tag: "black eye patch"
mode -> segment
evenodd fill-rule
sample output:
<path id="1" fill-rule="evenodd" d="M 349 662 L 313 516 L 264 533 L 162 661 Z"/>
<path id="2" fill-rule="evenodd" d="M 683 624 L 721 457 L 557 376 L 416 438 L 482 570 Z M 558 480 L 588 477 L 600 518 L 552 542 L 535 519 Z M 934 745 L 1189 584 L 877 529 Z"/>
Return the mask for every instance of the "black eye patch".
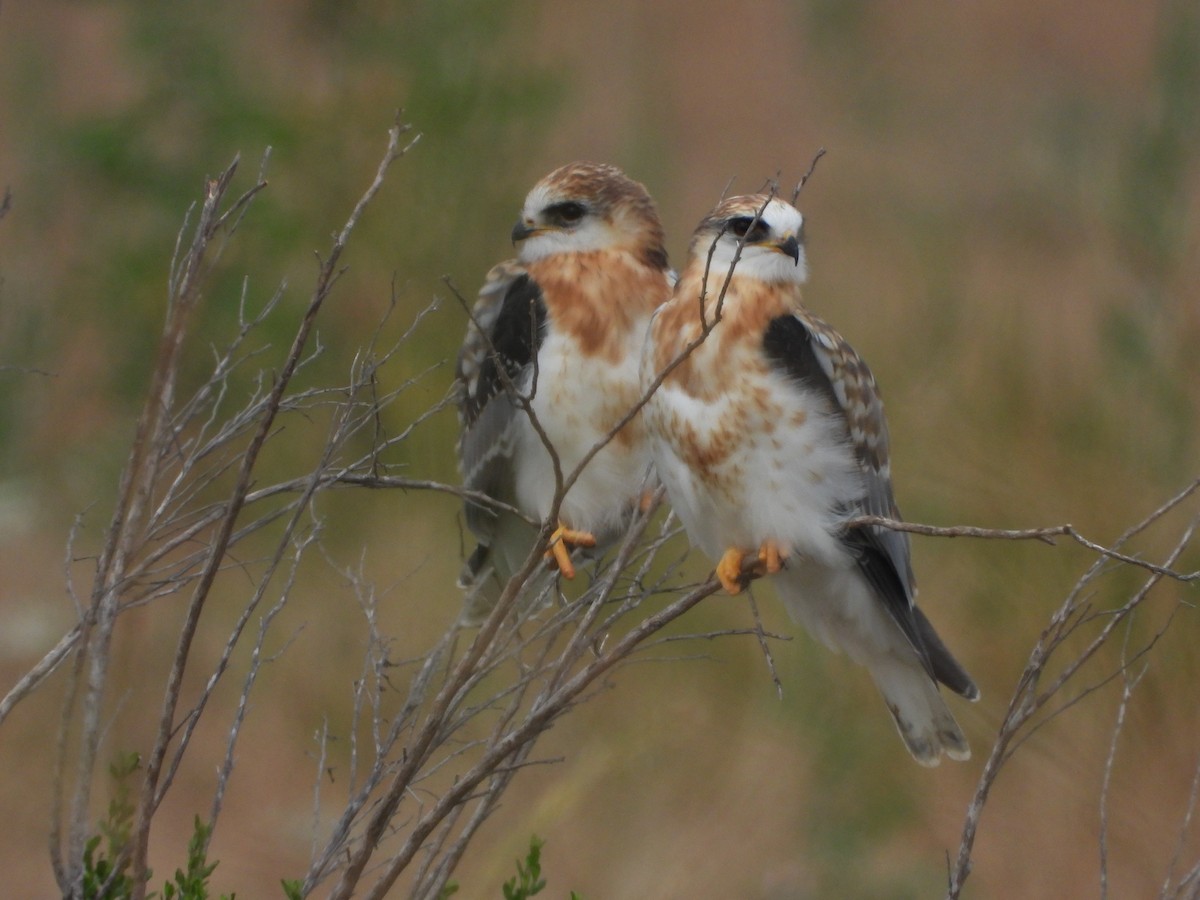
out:
<path id="1" fill-rule="evenodd" d="M 549 220 L 559 225 L 566 226 L 577 224 L 587 213 L 587 209 L 583 204 L 573 201 L 563 201 L 547 207 L 545 214 Z"/>
<path id="2" fill-rule="evenodd" d="M 736 237 L 743 240 L 747 243 L 761 242 L 769 238 L 769 229 L 765 222 L 752 216 L 739 216 L 730 219 L 727 224 L 727 230 Z"/>

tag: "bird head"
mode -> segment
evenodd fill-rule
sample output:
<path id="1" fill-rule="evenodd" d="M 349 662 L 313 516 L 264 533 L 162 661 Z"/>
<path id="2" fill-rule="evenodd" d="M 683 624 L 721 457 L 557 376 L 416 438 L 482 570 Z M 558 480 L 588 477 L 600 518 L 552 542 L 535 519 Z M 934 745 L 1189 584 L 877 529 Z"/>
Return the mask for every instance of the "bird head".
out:
<path id="1" fill-rule="evenodd" d="M 773 196 L 760 194 L 732 197 L 723 201 L 701 222 L 693 236 L 690 250 L 692 260 L 707 261 L 708 253 L 712 253 L 710 272 L 723 278 L 737 259 L 736 274 L 769 282 L 786 282 L 803 283 L 807 277 L 803 215 L 791 205 Z"/>
<path id="2" fill-rule="evenodd" d="M 663 230 L 654 204 L 644 187 L 613 166 L 577 161 L 559 168 L 538 182 L 527 196 L 519 218 L 512 230 L 512 240 L 519 248 L 519 260 L 527 264 L 558 253 L 585 252 L 610 248 L 626 249 L 640 255 L 647 264 L 664 270 L 667 266 Z"/>

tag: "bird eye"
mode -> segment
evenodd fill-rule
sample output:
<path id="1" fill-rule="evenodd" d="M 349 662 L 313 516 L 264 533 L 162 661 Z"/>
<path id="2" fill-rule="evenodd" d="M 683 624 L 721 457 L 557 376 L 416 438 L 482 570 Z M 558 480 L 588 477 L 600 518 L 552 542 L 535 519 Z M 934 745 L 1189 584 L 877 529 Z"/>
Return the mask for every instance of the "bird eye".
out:
<path id="1" fill-rule="evenodd" d="M 729 220 L 727 228 L 735 237 L 748 241 L 762 241 L 768 236 L 768 228 L 765 222 L 752 216 L 738 216 Z"/>
<path id="2" fill-rule="evenodd" d="M 753 218 L 742 216 L 730 220 L 728 227 L 731 232 L 738 238 L 744 238 L 750 229 L 753 223 Z"/>
<path id="3" fill-rule="evenodd" d="M 580 203 L 572 201 L 566 201 L 554 204 L 547 209 L 548 216 L 561 225 L 572 225 L 578 223 L 586 213 L 586 208 Z"/>

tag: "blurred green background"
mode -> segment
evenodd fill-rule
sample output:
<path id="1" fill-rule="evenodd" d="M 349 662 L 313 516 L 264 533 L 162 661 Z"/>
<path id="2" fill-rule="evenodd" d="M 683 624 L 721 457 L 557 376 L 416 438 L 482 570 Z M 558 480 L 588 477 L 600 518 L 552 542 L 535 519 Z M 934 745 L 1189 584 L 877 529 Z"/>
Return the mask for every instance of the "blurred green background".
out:
<path id="1" fill-rule="evenodd" d="M 205 181 L 240 153 L 244 188 L 270 145 L 269 183 L 212 280 L 192 357 L 197 375 L 234 323 L 243 279 L 260 303 L 286 278 L 285 308 L 302 308 L 321 252 L 371 178 L 397 107 L 424 137 L 397 166 L 351 242 L 347 274 L 319 325 L 326 354 L 309 377 L 336 384 L 394 296 L 403 322 L 439 296 L 445 302 L 388 374 L 396 383 L 454 355 L 465 323 L 441 276 L 473 294 L 488 266 L 511 253 L 507 233 L 527 188 L 552 167 L 578 157 L 617 163 L 658 199 L 676 265 L 692 228 L 728 185 L 753 191 L 769 176 L 794 184 L 820 146 L 828 151 L 800 199 L 809 230 L 810 303 L 869 359 L 888 400 L 898 501 L 913 521 L 1017 527 L 1069 522 L 1107 542 L 1199 473 L 1200 451 L 1200 10 L 1194 2 L 869 2 L 862 0 L 527 2 L 44 2 L 0 7 L 0 189 L 12 188 L 12 208 L 0 222 L 0 667 L 5 691 L 73 621 L 61 563 L 72 520 L 85 509 L 84 545 L 104 527 L 149 370 L 178 226 Z M 1032 642 L 1091 557 L 1080 548 L 916 539 L 915 559 L 924 607 L 984 690 L 979 706 L 955 705 L 977 751 L 973 762 L 924 772 L 909 761 L 865 675 L 801 636 L 775 649 L 786 696 L 779 701 L 751 638 L 702 647 L 708 658 L 623 669 L 610 690 L 554 729 L 544 750 L 567 761 L 520 780 L 458 874 L 466 896 L 494 895 L 534 831 L 549 839 L 543 855 L 554 897 L 808 897 L 937 897 L 980 764 Z M 361 614 L 330 572 L 313 570 L 293 627 L 310 624 L 264 677 L 214 851 L 216 889 L 266 897 L 306 867 L 315 730 L 344 714 L 363 651 Z M 1074 897 L 1096 884 L 1099 785 L 1116 699 L 1109 691 L 1035 737 L 1003 779 L 984 818 L 970 897 Z M 1195 611 L 1187 608 L 1161 645 L 1124 735 L 1109 837 L 1114 896 L 1142 896 L 1162 883 L 1200 743 Z M 365 553 L 402 656 L 417 654 L 457 611 L 458 510 L 450 498 L 374 494 L 339 499 L 330 544 L 349 561 Z M 60 677 L 0 728 L 0 869 L 11 897 L 53 894 L 45 838 Z M 125 672 L 110 749 L 144 749 L 146 710 L 158 708 L 146 648 L 169 636 L 173 621 L 148 613 L 118 653 Z M 160 872 L 179 864 L 194 812 L 206 809 L 213 762 L 200 753 L 154 838 Z M 453 481 L 454 415 L 444 413 L 399 453 L 413 476 Z M 744 603 L 715 597 L 683 624 L 695 630 L 748 624 Z M 401 398 L 396 423 L 429 407 L 449 386 L 449 366 Z M 763 589 L 758 595 L 768 626 L 792 630 Z M 1161 555 L 1171 533 L 1152 533 L 1138 549 Z M 1096 597 L 1106 603 L 1135 581 L 1119 576 Z"/>

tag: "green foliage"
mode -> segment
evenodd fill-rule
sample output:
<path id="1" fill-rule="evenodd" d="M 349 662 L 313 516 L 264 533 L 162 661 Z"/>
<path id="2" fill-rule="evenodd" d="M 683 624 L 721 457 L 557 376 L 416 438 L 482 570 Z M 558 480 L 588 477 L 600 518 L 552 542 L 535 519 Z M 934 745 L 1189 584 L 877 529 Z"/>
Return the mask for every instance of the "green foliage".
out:
<path id="1" fill-rule="evenodd" d="M 125 864 L 114 863 L 116 856 L 109 852 L 108 856 L 101 854 L 98 859 L 95 854 L 103 838 L 99 835 L 95 835 L 85 843 L 83 858 L 83 900 L 97 900 L 102 897 L 108 900 L 122 900 L 132 896 L 133 882 L 125 871 Z"/>
<path id="2" fill-rule="evenodd" d="M 531 837 L 529 851 L 523 864 L 519 859 L 516 864 L 518 875 L 503 884 L 503 895 L 506 900 L 524 900 L 541 892 L 547 883 L 541 877 L 540 855 L 544 842 L 535 835 Z"/>
<path id="3" fill-rule="evenodd" d="M 100 832 L 107 839 L 110 856 L 127 845 L 131 835 L 132 824 L 135 811 L 131 796 L 132 792 L 130 782 L 135 773 L 140 769 L 140 755 L 133 751 L 119 755 L 109 766 L 109 772 L 114 784 L 113 794 L 110 799 L 106 818 L 99 825 Z"/>
<path id="4" fill-rule="evenodd" d="M 115 785 L 106 816 L 98 825 L 98 833 L 86 842 L 83 855 L 83 900 L 123 900 L 132 896 L 135 883 L 128 871 L 129 861 L 126 853 L 132 834 L 135 808 L 132 799 L 131 779 L 140 770 L 140 756 L 135 751 L 118 755 L 108 768 Z M 186 867 L 176 870 L 173 880 L 164 884 L 161 894 L 151 893 L 146 896 L 151 900 L 209 900 L 208 879 L 219 863 L 207 861 L 207 847 L 213 828 L 196 816 L 192 836 L 188 843 Z M 288 897 L 300 897 L 299 893 L 291 894 L 285 881 L 284 888 Z M 222 900 L 236 900 L 236 894 L 222 895 Z M 102 841 L 106 847 L 101 851 Z"/>
<path id="5" fill-rule="evenodd" d="M 132 895 L 134 884 L 127 871 L 128 861 L 123 855 L 131 836 L 135 810 L 132 798 L 131 779 L 140 768 L 140 755 L 132 751 L 117 756 L 108 769 L 114 785 L 106 816 L 98 825 L 98 833 L 86 842 L 83 855 L 83 897 L 87 900 L 102 898 L 109 900 L 122 900 Z M 105 850 L 100 852 L 102 840 L 106 842 Z"/>
<path id="6" fill-rule="evenodd" d="M 300 879 L 281 879 L 281 884 L 286 900 L 303 900 L 303 881 Z"/>
<path id="7" fill-rule="evenodd" d="M 209 896 L 207 881 L 219 863 L 207 861 L 207 845 L 212 832 L 212 825 L 206 825 L 197 815 L 194 820 L 194 828 L 193 835 L 188 844 L 187 865 L 186 869 L 176 869 L 174 881 L 165 884 L 162 895 L 163 900 L 206 900 Z M 236 895 L 222 895 L 222 900 L 235 900 Z"/>
<path id="8" fill-rule="evenodd" d="M 504 900 L 525 900 L 538 894 L 546 887 L 546 880 L 541 877 L 541 866 L 540 857 L 545 841 L 533 835 L 530 840 L 529 850 L 524 861 L 516 860 L 517 875 L 502 886 Z M 443 892 L 442 896 L 446 897 L 458 891 L 457 884 L 450 884 Z M 583 900 L 582 896 L 572 890 L 569 896 L 571 900 Z"/>

